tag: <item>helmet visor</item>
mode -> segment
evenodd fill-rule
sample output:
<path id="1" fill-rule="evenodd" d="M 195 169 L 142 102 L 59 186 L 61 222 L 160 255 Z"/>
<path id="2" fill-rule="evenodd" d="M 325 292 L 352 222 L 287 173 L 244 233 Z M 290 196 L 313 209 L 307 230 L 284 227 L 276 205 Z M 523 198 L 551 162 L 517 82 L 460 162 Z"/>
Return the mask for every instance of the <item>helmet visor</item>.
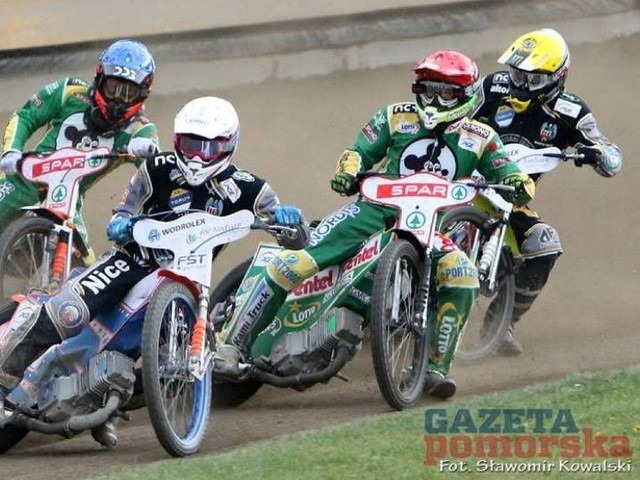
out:
<path id="1" fill-rule="evenodd" d="M 549 85 L 553 82 L 553 78 L 551 74 L 531 72 L 527 72 L 511 66 L 509 66 L 509 74 L 511 80 L 516 87 L 523 89 L 527 89 L 530 91 L 537 91 Z"/>
<path id="2" fill-rule="evenodd" d="M 175 148 L 181 152 L 188 160 L 197 157 L 202 161 L 206 163 L 213 163 L 221 160 L 232 154 L 235 149 L 237 140 L 237 136 L 227 137 L 217 137 L 213 139 L 208 139 L 194 135 L 184 134 L 176 134 L 174 142 Z"/>
<path id="3" fill-rule="evenodd" d="M 107 100 L 117 100 L 127 104 L 136 102 L 144 99 L 143 88 L 139 85 L 132 82 L 115 77 L 106 77 L 102 83 L 102 93 Z"/>

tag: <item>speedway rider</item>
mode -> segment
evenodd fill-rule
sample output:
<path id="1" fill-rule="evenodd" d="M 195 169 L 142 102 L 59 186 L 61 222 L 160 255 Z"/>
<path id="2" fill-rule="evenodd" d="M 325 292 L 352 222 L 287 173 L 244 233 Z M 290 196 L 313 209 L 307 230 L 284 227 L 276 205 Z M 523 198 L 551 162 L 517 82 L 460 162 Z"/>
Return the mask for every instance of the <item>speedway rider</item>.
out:
<path id="1" fill-rule="evenodd" d="M 86 271 L 65 283 L 59 292 L 40 308 L 8 338 L 4 338 L 0 347 L 0 380 L 5 388 L 12 388 L 22 376 L 25 367 L 50 346 L 78 333 L 92 318 L 117 304 L 136 283 L 170 260 L 170 251 L 144 249 L 132 240 L 132 227 L 138 214 L 169 212 L 157 219 L 170 220 L 183 214 L 189 209 L 202 210 L 221 217 L 247 208 L 264 221 L 296 227 L 297 233 L 278 237 L 280 243 L 289 248 L 303 248 L 308 240 L 308 231 L 298 207 L 281 205 L 276 194 L 266 181 L 232 164 L 239 136 L 239 120 L 233 105 L 220 97 L 201 97 L 188 102 L 175 117 L 174 134 L 174 152 L 159 153 L 146 159 L 132 178 L 107 227 L 107 236 L 117 244 Z M 109 422 L 93 434 L 96 440 L 107 446 L 115 445 L 116 438 L 114 426 Z M 73 318 L 73 325 L 69 325 L 69 318 Z"/>
<path id="2" fill-rule="evenodd" d="M 585 158 L 575 162 L 576 166 L 589 165 L 602 177 L 612 177 L 620 171 L 622 166 L 622 155 L 618 147 L 602 134 L 590 109 L 581 98 L 564 90 L 570 62 L 569 49 L 563 37 L 553 29 L 545 28 L 526 33 L 514 41 L 497 61 L 507 66 L 507 70 L 498 71 L 484 78 L 478 105 L 472 116 L 494 128 L 504 143 L 519 143 L 531 148 L 557 147 L 561 149 L 572 147 Z M 525 261 L 516 274 L 516 295 L 511 327 L 500 350 L 503 354 L 516 355 L 522 353 L 522 347 L 513 335 L 513 326 L 529 309 L 546 283 L 557 258 L 562 252 L 561 244 L 555 228 L 543 222 L 535 211 L 525 205 L 517 205 L 511 214 L 510 223 Z"/>
<path id="3" fill-rule="evenodd" d="M 29 99 L 22 108 L 13 113 L 4 132 L 3 153 L 0 161 L 0 226 L 5 226 L 20 208 L 38 203 L 40 199 L 38 186 L 24 179 L 20 174 L 20 164 L 26 144 L 37 130 L 46 126 L 45 131 L 33 150 L 44 154 L 69 146 L 86 152 L 103 146 L 117 152 L 125 151 L 134 156 L 145 156 L 155 153 L 158 148 L 157 127 L 143 115 L 143 104 L 149 94 L 154 77 L 155 65 L 152 56 L 145 45 L 132 40 L 118 40 L 107 47 L 100 56 L 93 84 L 77 78 L 64 78 L 47 85 Z M 81 179 L 80 209 L 73 220 L 84 239 L 89 246 L 86 228 L 81 214 L 82 198 L 86 190 L 99 179 L 123 163 L 123 158 L 111 162 L 105 170 Z M 84 262 L 89 265 L 95 261 L 95 255 L 92 250 Z"/>
<path id="4" fill-rule="evenodd" d="M 416 102 L 393 103 L 381 109 L 366 123 L 357 137 L 355 145 L 345 151 L 339 159 L 331 188 L 342 195 L 355 195 L 358 191 L 357 174 L 379 167 L 379 172 L 391 177 L 400 177 L 424 170 L 451 180 L 471 175 L 475 168 L 491 180 L 514 186 L 516 192 L 503 194 L 511 201 L 526 203 L 534 196 L 534 182 L 514 164 L 508 162 L 500 139 L 490 128 L 467 117 L 476 102 L 479 74 L 475 62 L 457 51 L 438 51 L 428 56 L 414 67 L 416 78 L 413 84 Z M 303 281 L 326 267 L 339 264 L 353 256 L 370 236 L 394 225 L 397 214 L 395 209 L 368 203 L 359 198 L 324 219 L 312 235 L 309 248 L 295 252 L 283 250 L 269 263 L 264 275 L 255 282 L 253 291 L 245 296 L 250 300 L 236 310 L 218 338 L 222 342 L 215 355 L 214 371 L 221 376 L 233 377 L 241 374 L 238 364 L 247 353 L 249 345 L 270 322 L 290 291 Z M 455 393 L 456 383 L 446 377 L 454 355 L 458 334 L 468 315 L 479 290 L 477 271 L 469 259 L 450 242 L 442 242 L 434 262 L 439 306 L 436 320 L 432 323 L 431 346 L 426 391 L 445 399 Z"/>

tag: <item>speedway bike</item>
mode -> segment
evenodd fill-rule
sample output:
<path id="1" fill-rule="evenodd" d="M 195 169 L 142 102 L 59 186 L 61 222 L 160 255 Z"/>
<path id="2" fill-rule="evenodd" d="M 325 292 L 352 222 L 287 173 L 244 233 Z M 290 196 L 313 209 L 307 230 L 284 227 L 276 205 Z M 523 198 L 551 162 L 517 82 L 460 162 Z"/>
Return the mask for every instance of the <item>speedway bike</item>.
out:
<path id="1" fill-rule="evenodd" d="M 280 233 L 288 228 L 257 223 L 250 211 L 241 211 L 229 216 L 217 217 L 201 211 L 187 213 L 175 220 L 165 221 L 140 216 L 133 228 L 133 238 L 141 245 L 173 252 L 173 259 L 166 266 L 153 272 L 135 285 L 125 298 L 110 310 L 96 317 L 78 334 L 50 348 L 25 370 L 23 380 L 0 398 L 0 454 L 9 450 L 31 431 L 72 437 L 83 431 L 91 430 L 116 417 L 128 418 L 125 410 L 134 390 L 136 361 L 141 360 L 143 393 L 154 431 L 161 445 L 172 456 L 180 457 L 195 453 L 203 440 L 208 422 L 211 398 L 211 361 L 213 353 L 213 331 L 206 316 L 213 248 L 237 240 L 254 228 Z M 0 341 L 8 330 L 19 327 L 51 294 L 33 290 L 0 310 Z"/>
<path id="2" fill-rule="evenodd" d="M 475 196 L 476 188 L 474 181 L 451 182 L 430 173 L 419 173 L 401 178 L 389 178 L 377 175 L 360 176 L 360 191 L 364 201 L 398 208 L 396 227 L 378 233 L 369 238 L 355 255 L 342 263 L 322 270 L 292 290 L 268 327 L 258 335 L 251 345 L 244 373 L 238 382 L 214 378 L 214 405 L 235 406 L 247 400 L 264 384 L 302 391 L 318 383 L 325 383 L 334 378 L 347 379 L 339 371 L 359 352 L 366 327 L 370 333 L 372 356 L 376 378 L 383 397 L 392 408 L 402 410 L 415 405 L 421 397 L 426 375 L 429 342 L 428 327 L 434 303 L 432 292 L 432 253 L 435 247 L 449 240 L 436 232 L 436 213 L 443 208 L 467 203 Z M 237 266 L 218 285 L 211 296 L 212 316 L 218 330 L 248 298 L 262 293 L 256 281 L 282 247 L 261 243 L 252 259 Z"/>
<path id="3" fill-rule="evenodd" d="M 483 188 L 470 205 L 456 208 L 444 216 L 440 224 L 440 231 L 465 252 L 478 269 L 480 285 L 480 294 L 463 329 L 456 353 L 456 360 L 462 363 L 472 363 L 493 355 L 501 345 L 513 315 L 515 291 L 515 274 L 525 258 L 520 249 L 508 221 L 515 206 L 503 199 L 498 192 L 499 187 Z M 518 164 L 522 172 L 535 176 L 542 175 L 553 170 L 565 160 L 581 160 L 584 155 L 564 152 L 555 147 L 534 149 L 518 144 L 506 144 L 509 160 Z M 475 173 L 474 178 L 480 182 L 484 181 L 481 175 Z"/>
<path id="4" fill-rule="evenodd" d="M 0 234 L 0 300 L 9 299 L 12 294 L 25 292 L 31 288 L 53 291 L 66 279 L 71 269 L 84 265 L 83 258 L 89 254 L 89 247 L 79 233 L 74 221 L 78 206 L 81 179 L 106 169 L 110 161 L 124 154 L 110 153 L 109 149 L 104 147 L 89 151 L 81 151 L 74 148 L 64 148 L 45 155 L 27 152 L 21 162 L 21 174 L 26 180 L 39 186 L 44 198 L 38 205 L 23 207 L 18 214 Z"/>

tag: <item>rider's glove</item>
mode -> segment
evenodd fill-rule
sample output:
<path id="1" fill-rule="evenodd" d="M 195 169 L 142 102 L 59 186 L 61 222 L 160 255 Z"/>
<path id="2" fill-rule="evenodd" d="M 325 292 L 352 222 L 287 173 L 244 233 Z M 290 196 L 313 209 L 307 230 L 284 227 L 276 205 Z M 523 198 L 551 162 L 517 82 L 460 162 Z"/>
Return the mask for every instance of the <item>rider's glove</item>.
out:
<path id="1" fill-rule="evenodd" d="M 137 156 L 149 156 L 157 152 L 157 144 L 153 139 L 149 138 L 139 137 L 135 137 L 130 140 L 128 145 L 127 150 L 130 155 Z"/>
<path id="2" fill-rule="evenodd" d="M 330 183 L 332 190 L 342 195 L 346 195 L 348 196 L 353 195 L 358 192 L 358 187 L 356 177 L 352 175 L 343 172 L 341 173 L 336 173 L 334 177 Z"/>
<path id="3" fill-rule="evenodd" d="M 602 158 L 602 154 L 599 149 L 585 146 L 577 147 L 577 153 L 585 156 L 583 159 L 575 159 L 574 162 L 576 166 L 580 167 L 585 164 L 597 165 L 601 162 Z"/>
<path id="4" fill-rule="evenodd" d="M 273 214 L 273 218 L 276 224 L 284 226 L 296 226 L 304 223 L 304 220 L 302 212 L 298 207 L 291 206 L 280 205 L 274 208 Z"/>
<path id="5" fill-rule="evenodd" d="M 110 220 L 107 227 L 107 235 L 108 239 L 119 244 L 124 244 L 132 240 L 132 235 L 133 225 L 135 222 L 133 218 L 129 217 L 115 217 Z"/>
<path id="6" fill-rule="evenodd" d="M 4 152 L 0 160 L 0 170 L 6 174 L 14 174 L 18 173 L 21 160 L 23 155 L 20 151 L 12 150 Z"/>
<path id="7" fill-rule="evenodd" d="M 535 195 L 535 182 L 525 173 L 520 172 L 516 173 L 513 173 L 506 176 L 502 179 L 502 184 L 514 187 L 515 191 L 511 192 L 499 190 L 499 193 L 504 199 L 511 203 L 521 205 L 527 204 Z"/>

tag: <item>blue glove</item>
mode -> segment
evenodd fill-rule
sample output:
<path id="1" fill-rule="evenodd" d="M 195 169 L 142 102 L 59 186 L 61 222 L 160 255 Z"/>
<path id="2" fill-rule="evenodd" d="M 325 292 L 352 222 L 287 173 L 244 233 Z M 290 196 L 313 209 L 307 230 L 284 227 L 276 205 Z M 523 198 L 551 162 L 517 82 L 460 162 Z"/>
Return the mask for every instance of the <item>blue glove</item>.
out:
<path id="1" fill-rule="evenodd" d="M 129 217 L 117 217 L 111 219 L 107 227 L 107 236 L 109 240 L 120 244 L 124 244 L 132 240 L 132 233 L 133 225 L 135 222 L 133 218 Z"/>
<path id="2" fill-rule="evenodd" d="M 289 206 L 279 205 L 274 209 L 273 214 L 274 219 L 276 224 L 284 226 L 296 226 L 302 224 L 304 221 L 303 217 L 302 212 L 298 207 L 293 206 Z"/>

